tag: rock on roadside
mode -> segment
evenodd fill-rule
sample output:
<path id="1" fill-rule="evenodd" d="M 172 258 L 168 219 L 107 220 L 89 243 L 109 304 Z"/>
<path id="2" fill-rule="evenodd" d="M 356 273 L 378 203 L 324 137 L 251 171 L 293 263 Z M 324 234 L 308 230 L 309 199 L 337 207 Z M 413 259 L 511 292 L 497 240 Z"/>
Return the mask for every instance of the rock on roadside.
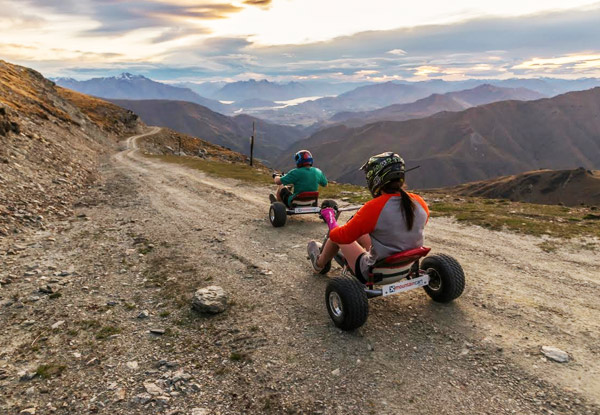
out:
<path id="1" fill-rule="evenodd" d="M 569 360 L 569 354 L 555 347 L 551 346 L 542 346 L 541 352 L 549 359 L 561 363 L 567 363 Z"/>
<path id="2" fill-rule="evenodd" d="M 227 307 L 228 297 L 227 293 L 223 289 L 222 287 L 216 286 L 209 286 L 209 287 L 198 289 L 195 293 L 192 302 L 192 308 L 197 311 L 203 313 L 216 314 L 225 311 Z"/>

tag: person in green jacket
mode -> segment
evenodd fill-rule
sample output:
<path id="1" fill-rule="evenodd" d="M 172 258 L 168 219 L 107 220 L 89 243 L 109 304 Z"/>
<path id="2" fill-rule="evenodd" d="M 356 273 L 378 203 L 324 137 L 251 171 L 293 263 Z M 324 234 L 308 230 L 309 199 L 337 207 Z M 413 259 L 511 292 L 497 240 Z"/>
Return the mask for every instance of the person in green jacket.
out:
<path id="1" fill-rule="evenodd" d="M 297 168 L 293 169 L 283 176 L 279 175 L 274 175 L 274 180 L 275 184 L 279 185 L 276 195 L 276 200 L 282 202 L 288 207 L 290 207 L 294 197 L 300 193 L 307 192 L 314 192 L 318 191 L 319 185 L 326 186 L 328 182 L 324 174 L 320 169 L 313 167 L 313 158 L 311 153 L 307 150 L 301 150 L 296 153 L 294 157 Z M 289 189 L 293 185 L 293 190 Z"/>

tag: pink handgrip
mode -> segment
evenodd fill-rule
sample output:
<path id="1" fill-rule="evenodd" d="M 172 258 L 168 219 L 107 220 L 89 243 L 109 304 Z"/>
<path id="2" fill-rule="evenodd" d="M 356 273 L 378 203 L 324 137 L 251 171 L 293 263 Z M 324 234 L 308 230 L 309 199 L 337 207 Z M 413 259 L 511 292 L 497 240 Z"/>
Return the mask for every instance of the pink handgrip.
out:
<path id="1" fill-rule="evenodd" d="M 338 224 L 335 217 L 336 214 L 334 209 L 332 208 L 326 208 L 321 210 L 321 216 L 323 217 L 327 224 L 330 230 L 335 229 L 338 225 Z"/>

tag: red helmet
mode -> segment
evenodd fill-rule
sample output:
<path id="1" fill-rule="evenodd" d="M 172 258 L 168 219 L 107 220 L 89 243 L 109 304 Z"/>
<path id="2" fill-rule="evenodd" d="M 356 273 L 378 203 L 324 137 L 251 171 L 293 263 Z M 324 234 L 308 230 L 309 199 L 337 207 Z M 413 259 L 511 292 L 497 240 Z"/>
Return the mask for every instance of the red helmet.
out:
<path id="1" fill-rule="evenodd" d="M 310 166 L 312 166 L 313 162 L 313 158 L 311 153 L 307 150 L 301 150 L 296 153 L 294 157 L 295 161 L 297 167 Z"/>

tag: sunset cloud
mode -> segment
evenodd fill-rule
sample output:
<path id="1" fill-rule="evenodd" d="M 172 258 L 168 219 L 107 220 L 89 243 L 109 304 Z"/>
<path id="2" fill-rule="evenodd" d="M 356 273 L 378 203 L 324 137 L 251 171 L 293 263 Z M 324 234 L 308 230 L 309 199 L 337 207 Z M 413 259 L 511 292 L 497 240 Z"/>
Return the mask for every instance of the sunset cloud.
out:
<path id="1" fill-rule="evenodd" d="M 372 0 L 369 4 L 356 0 L 236 0 L 0 0 L 0 57 L 31 66 L 50 76 L 88 77 L 90 73 L 99 76 L 124 70 L 162 79 L 233 79 L 253 72 L 272 79 L 399 80 L 431 79 L 500 78 L 526 76 L 599 77 L 600 3 L 581 0 L 569 2 L 571 10 L 543 12 L 539 2 L 505 0 L 497 9 L 486 9 L 485 2 L 468 0 L 402 9 L 393 0 Z M 565 2 L 548 0 L 543 7 L 565 10 Z M 290 38 L 299 41 L 286 44 Z"/>
<path id="2" fill-rule="evenodd" d="M 272 0 L 244 0 L 243 3 L 246 4 L 255 6 L 266 7 L 270 6 L 272 4 Z"/>
<path id="3" fill-rule="evenodd" d="M 554 70 L 560 68 L 581 69 L 596 68 L 600 68 L 600 54 L 581 54 L 579 55 L 573 55 L 550 58 L 534 58 L 513 67 L 515 69 L 538 70 Z"/>

